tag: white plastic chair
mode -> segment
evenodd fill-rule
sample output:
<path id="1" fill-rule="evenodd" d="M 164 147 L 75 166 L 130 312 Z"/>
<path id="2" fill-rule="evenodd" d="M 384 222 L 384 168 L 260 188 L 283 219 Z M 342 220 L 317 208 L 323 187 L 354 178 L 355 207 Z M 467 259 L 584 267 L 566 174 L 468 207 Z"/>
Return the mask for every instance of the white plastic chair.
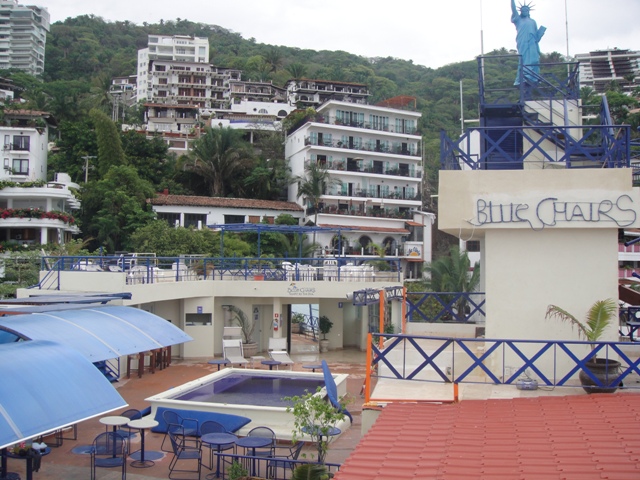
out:
<path id="1" fill-rule="evenodd" d="M 287 342 L 286 338 L 274 338 L 269 338 L 268 353 L 272 360 L 280 362 L 283 365 L 289 365 L 292 370 L 294 362 L 290 357 L 286 349 L 287 347 Z"/>
<path id="2" fill-rule="evenodd" d="M 228 360 L 231 365 L 237 364 L 242 365 L 246 368 L 246 363 L 247 365 L 248 361 L 245 357 L 244 359 L 242 342 L 240 339 L 223 339 L 223 354 L 224 358 Z"/>

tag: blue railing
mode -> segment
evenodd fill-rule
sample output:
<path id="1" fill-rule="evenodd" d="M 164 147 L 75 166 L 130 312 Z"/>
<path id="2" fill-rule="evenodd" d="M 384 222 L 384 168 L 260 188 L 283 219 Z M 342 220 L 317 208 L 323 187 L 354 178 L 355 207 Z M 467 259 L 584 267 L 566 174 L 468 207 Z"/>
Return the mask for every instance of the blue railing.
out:
<path id="1" fill-rule="evenodd" d="M 318 258 L 213 258 L 195 257 L 191 258 L 146 256 L 142 257 L 100 256 L 45 257 L 41 260 L 41 270 L 48 272 L 35 288 L 46 289 L 60 289 L 61 272 L 107 272 L 125 274 L 127 284 L 149 284 L 167 282 L 206 280 L 255 280 L 278 281 L 319 281 L 384 282 L 393 283 L 402 281 L 401 259 L 384 259 L 380 257 L 369 257 L 353 256 Z M 331 265 L 325 265 L 326 260 L 331 260 Z"/>
<path id="2" fill-rule="evenodd" d="M 628 125 L 615 126 L 615 130 L 610 126 L 584 126 L 491 127 L 471 128 L 454 141 L 448 138 L 446 132 L 441 131 L 441 169 L 446 170 L 456 170 L 469 169 L 474 170 L 489 169 L 511 163 L 521 169 L 524 161 L 549 162 L 553 164 L 564 164 L 566 168 L 630 168 L 631 153 L 630 148 L 630 129 Z M 508 151 L 502 146 L 515 144 L 506 140 L 519 137 L 529 142 L 529 148 L 521 153 L 513 150 Z M 479 153 L 471 153 L 477 149 L 478 141 L 473 132 L 479 136 L 480 144 L 484 146 Z M 550 142 L 558 148 L 549 149 L 547 142 Z"/>
<path id="3" fill-rule="evenodd" d="M 485 293 L 479 292 L 468 293 L 464 292 L 408 292 L 406 296 L 406 321 L 411 322 L 456 322 L 473 323 L 484 322 L 485 318 L 484 306 L 485 302 Z"/>
<path id="4" fill-rule="evenodd" d="M 529 100 L 546 100 L 579 99 L 579 71 L 577 62 L 543 63 L 535 66 L 539 71 L 527 66 L 519 66 L 520 55 L 500 55 L 498 56 L 484 56 L 478 57 L 478 74 L 479 98 L 481 106 L 501 106 L 522 105 Z M 529 82 L 522 82 L 518 85 L 513 84 L 518 75 L 518 69 L 521 69 L 520 78 L 528 78 Z M 497 70 L 501 75 L 494 75 Z"/>
<path id="5" fill-rule="evenodd" d="M 524 377 L 534 379 L 544 387 L 580 387 L 577 375 L 581 370 L 590 377 L 596 386 L 607 388 L 624 385 L 625 389 L 640 389 L 640 384 L 628 381 L 630 375 L 640 375 L 640 343 L 618 342 L 598 342 L 539 340 L 460 338 L 389 334 L 372 334 L 372 355 L 369 370 L 371 376 L 380 379 L 394 379 L 441 383 L 459 383 L 505 385 L 515 385 Z M 587 362 L 596 356 L 600 359 L 617 360 L 621 365 L 619 373 L 602 381 L 594 376 L 587 366 Z M 387 340 L 382 349 L 377 346 L 380 335 Z M 637 354 L 631 355 L 627 352 L 629 348 L 637 350 Z"/>

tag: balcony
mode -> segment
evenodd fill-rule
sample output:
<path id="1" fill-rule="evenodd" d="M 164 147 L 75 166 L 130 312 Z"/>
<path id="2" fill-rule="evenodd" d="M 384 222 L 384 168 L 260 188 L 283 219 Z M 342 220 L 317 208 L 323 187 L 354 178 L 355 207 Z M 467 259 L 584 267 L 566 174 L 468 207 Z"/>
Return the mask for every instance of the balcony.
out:
<path id="1" fill-rule="evenodd" d="M 346 149 L 350 150 L 372 152 L 413 157 L 422 157 L 421 149 L 419 145 L 415 145 L 415 151 L 399 146 L 386 146 L 381 144 L 377 144 L 370 141 L 366 141 L 359 144 L 355 142 L 344 142 L 337 140 L 319 142 L 311 137 L 305 137 L 305 146 L 318 146 L 322 147 Z"/>

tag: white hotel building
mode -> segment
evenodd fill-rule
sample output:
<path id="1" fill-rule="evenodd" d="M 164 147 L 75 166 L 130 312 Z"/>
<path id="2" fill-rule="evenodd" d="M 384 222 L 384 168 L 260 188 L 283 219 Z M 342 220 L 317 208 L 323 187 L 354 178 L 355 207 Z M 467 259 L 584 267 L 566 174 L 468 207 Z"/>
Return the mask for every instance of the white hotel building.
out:
<path id="1" fill-rule="evenodd" d="M 377 256 L 371 244 L 384 245 L 386 258 L 401 258 L 406 277 L 420 277 L 422 260 L 431 261 L 431 233 L 432 215 L 421 213 L 422 152 L 420 135 L 417 131 L 417 124 L 421 114 L 415 111 L 331 100 L 320 106 L 315 116 L 290 130 L 284 150 L 294 177 L 304 175 L 308 162 L 316 162 L 326 167 L 337 183 L 328 187 L 322 196 L 318 211 L 317 224 L 322 227 L 342 227 L 342 239 L 328 233 L 318 235 L 317 242 L 330 254 L 341 253 Z M 293 183 L 289 188 L 289 201 L 296 201 L 306 209 L 305 222 L 315 222 L 315 212 L 307 198 L 298 198 L 298 183 Z"/>

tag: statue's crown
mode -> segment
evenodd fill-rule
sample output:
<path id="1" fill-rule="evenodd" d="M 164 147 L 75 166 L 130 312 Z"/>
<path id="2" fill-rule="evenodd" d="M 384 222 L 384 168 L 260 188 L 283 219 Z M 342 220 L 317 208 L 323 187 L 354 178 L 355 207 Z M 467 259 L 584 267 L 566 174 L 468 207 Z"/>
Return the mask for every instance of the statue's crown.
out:
<path id="1" fill-rule="evenodd" d="M 530 3 L 525 2 L 521 4 L 520 5 L 519 9 L 521 13 L 524 8 L 525 8 L 530 11 L 534 9 L 534 5 L 530 2 Z"/>

